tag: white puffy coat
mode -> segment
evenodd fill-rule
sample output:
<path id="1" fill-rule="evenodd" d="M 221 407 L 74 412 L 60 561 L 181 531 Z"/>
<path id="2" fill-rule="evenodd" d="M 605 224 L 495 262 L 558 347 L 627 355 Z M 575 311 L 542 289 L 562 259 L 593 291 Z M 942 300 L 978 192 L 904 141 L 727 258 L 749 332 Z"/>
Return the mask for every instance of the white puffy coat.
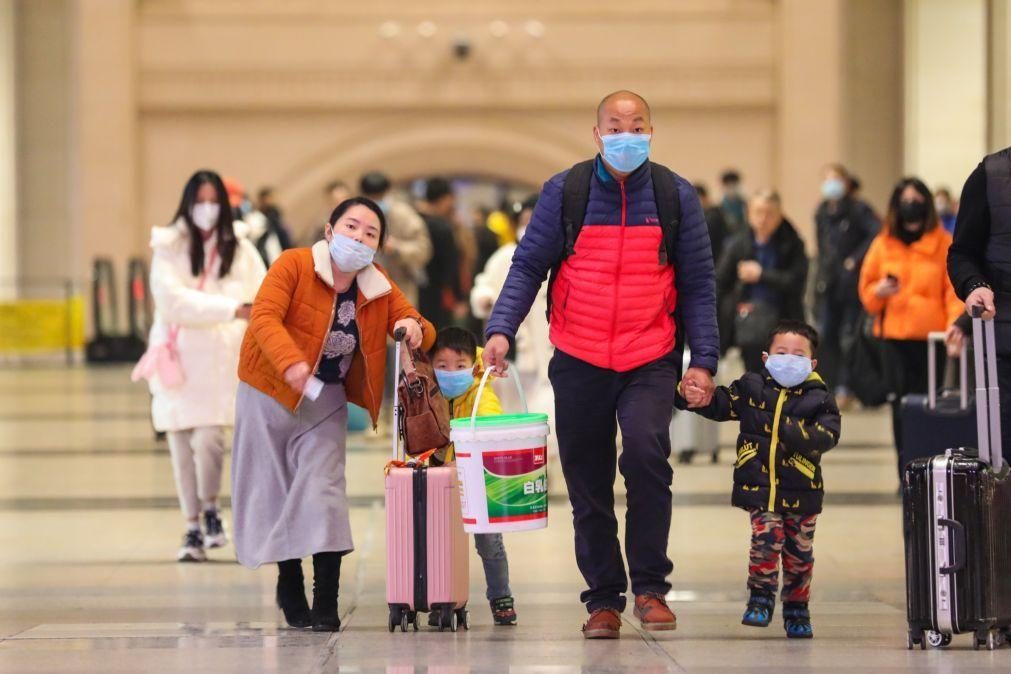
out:
<path id="1" fill-rule="evenodd" d="M 516 367 L 525 390 L 528 404 L 531 410 L 549 412 L 554 409 L 554 398 L 548 375 L 548 366 L 555 349 L 549 339 L 549 328 L 546 317 L 547 307 L 547 282 L 538 291 L 530 311 L 519 327 L 515 336 L 516 352 Z M 487 307 L 495 304 L 505 283 L 517 244 L 506 244 L 500 248 L 489 258 L 482 273 L 477 276 L 470 296 L 472 311 L 477 318 L 487 318 L 490 313 Z M 504 409 L 511 411 L 518 409 L 518 400 L 512 382 L 497 381 L 494 388 L 502 400 Z"/>
<path id="2" fill-rule="evenodd" d="M 185 224 L 179 221 L 170 226 L 153 228 L 151 239 L 153 254 L 150 277 L 151 291 L 156 306 L 149 344 L 159 344 L 167 342 L 171 325 L 179 326 L 177 345 L 185 377 L 183 385 L 174 389 L 164 389 L 156 377 L 150 381 L 153 424 L 158 431 L 175 431 L 207 426 L 231 426 L 234 422 L 234 398 L 238 382 L 237 373 L 239 353 L 247 322 L 233 317 L 242 304 L 252 302 L 266 273 L 261 257 L 253 244 L 247 239 L 248 229 L 243 222 L 234 222 L 238 244 L 230 271 L 225 278 L 219 278 L 220 258 L 215 261 L 202 290 L 197 290 L 199 278 L 192 275 L 189 252 L 190 236 Z M 213 239 L 205 245 L 205 260 L 209 260 Z"/>

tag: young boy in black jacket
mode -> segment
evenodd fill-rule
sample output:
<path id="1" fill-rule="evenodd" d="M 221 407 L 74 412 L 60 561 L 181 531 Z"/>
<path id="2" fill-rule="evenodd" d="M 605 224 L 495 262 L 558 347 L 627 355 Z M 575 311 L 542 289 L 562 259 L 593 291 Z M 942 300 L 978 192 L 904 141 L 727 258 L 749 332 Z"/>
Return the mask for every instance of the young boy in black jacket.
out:
<path id="1" fill-rule="evenodd" d="M 813 634 L 808 607 L 813 561 L 813 538 L 817 516 L 821 512 L 824 491 L 819 457 L 838 443 L 841 424 L 837 402 L 815 370 L 818 335 L 812 327 L 800 321 L 782 321 L 771 334 L 763 372 L 749 372 L 728 387 L 718 387 L 710 405 L 693 411 L 716 421 L 740 421 L 732 504 L 751 512 L 752 532 L 748 587 L 751 595 L 741 623 L 764 628 L 771 622 L 779 583 L 780 558 L 783 571 L 782 602 L 786 633 L 789 638 L 811 638 Z M 680 390 L 676 402 L 679 409 L 686 409 L 688 399 L 698 396 L 698 391 Z"/>

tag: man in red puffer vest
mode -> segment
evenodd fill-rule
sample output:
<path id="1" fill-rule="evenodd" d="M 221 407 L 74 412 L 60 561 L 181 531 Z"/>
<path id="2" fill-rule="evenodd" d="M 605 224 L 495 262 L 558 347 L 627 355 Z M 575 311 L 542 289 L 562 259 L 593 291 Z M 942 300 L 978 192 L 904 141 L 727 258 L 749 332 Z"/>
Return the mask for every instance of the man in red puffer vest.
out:
<path id="1" fill-rule="evenodd" d="M 639 95 L 622 90 L 606 97 L 598 107 L 594 139 L 601 154 L 551 178 L 544 186 L 526 233 L 513 257 L 510 273 L 486 327 L 485 365 L 505 369 L 505 355 L 543 280 L 552 272 L 549 297 L 550 338 L 556 349 L 549 372 L 555 395 L 559 452 L 573 510 L 577 562 L 589 588 L 580 596 L 591 616 L 583 628 L 585 638 L 618 638 L 629 578 L 635 598 L 635 613 L 646 630 L 674 630 L 677 620 L 665 601 L 673 566 L 667 554 L 672 502 L 669 431 L 685 342 L 691 348 L 692 362 L 683 378 L 695 397 L 687 402 L 695 408 L 710 403 L 719 354 L 714 270 L 707 226 L 693 186 L 666 168 L 648 161 L 652 129 L 649 105 Z M 618 537 L 614 503 L 615 469 L 622 471 L 627 491 L 625 552 L 630 563 L 627 576 Z M 616 432 L 622 430 L 622 456 L 617 459 Z"/>

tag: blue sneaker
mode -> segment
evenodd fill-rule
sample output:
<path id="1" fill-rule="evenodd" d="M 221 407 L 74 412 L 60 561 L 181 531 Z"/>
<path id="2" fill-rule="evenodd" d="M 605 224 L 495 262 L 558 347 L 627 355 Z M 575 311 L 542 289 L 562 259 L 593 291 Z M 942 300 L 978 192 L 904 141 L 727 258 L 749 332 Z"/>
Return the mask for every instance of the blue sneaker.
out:
<path id="1" fill-rule="evenodd" d="M 788 638 L 808 639 L 813 638 L 813 629 L 811 624 L 808 606 L 806 602 L 801 603 L 785 603 L 783 609 L 784 625 L 786 632 Z"/>
<path id="2" fill-rule="evenodd" d="M 766 627 L 770 624 L 774 611 L 775 601 L 774 596 L 764 593 L 752 591 L 745 611 L 742 620 L 742 624 L 747 626 L 762 627 Z"/>

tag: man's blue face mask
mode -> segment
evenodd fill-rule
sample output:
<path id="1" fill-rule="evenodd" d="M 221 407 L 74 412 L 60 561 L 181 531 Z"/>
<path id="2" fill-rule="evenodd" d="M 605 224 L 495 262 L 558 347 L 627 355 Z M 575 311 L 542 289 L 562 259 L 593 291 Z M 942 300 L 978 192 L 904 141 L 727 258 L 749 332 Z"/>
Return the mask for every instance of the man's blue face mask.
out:
<path id="1" fill-rule="evenodd" d="M 600 135 L 603 147 L 601 154 L 603 158 L 611 167 L 623 173 L 631 173 L 645 162 L 649 155 L 651 134 L 625 133 Z"/>

